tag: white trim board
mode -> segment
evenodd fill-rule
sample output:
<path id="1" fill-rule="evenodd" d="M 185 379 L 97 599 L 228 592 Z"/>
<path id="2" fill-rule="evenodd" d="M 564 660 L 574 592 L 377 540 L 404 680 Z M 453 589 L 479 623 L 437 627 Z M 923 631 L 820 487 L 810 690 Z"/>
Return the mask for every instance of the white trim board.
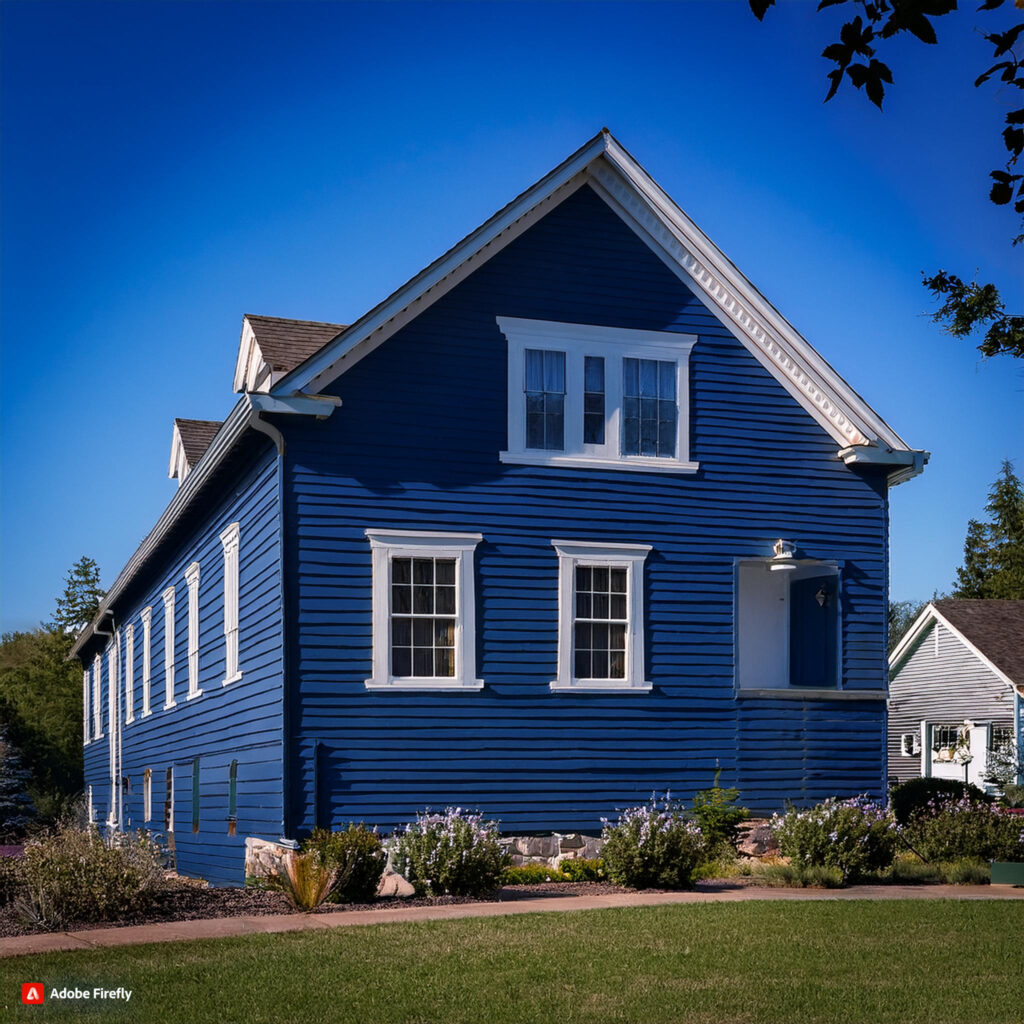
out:
<path id="1" fill-rule="evenodd" d="M 588 183 L 685 283 L 839 445 L 844 461 L 872 461 L 899 467 L 892 475 L 894 483 L 920 472 L 929 453 L 912 449 L 839 375 L 667 195 L 606 129 L 602 131 L 564 162 L 274 386 L 272 393 L 316 392 L 323 389 L 462 280 L 483 261 L 498 252 L 576 189 Z M 873 449 L 871 460 L 855 459 L 856 449 Z"/>

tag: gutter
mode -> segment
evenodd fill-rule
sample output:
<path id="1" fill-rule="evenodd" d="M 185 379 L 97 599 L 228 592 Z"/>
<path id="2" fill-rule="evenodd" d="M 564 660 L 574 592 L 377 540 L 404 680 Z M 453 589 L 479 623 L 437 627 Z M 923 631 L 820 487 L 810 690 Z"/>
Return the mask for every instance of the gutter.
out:
<path id="1" fill-rule="evenodd" d="M 244 394 L 221 427 L 210 446 L 196 465 L 188 474 L 156 524 L 129 560 L 101 602 L 96 616 L 77 638 L 67 659 L 77 658 L 85 646 L 99 631 L 100 624 L 106 615 L 111 614 L 115 602 L 140 572 L 225 458 L 250 428 L 266 434 L 274 441 L 279 453 L 283 453 L 284 441 L 280 431 L 262 419 L 264 413 L 303 415 L 326 420 L 342 402 L 336 396 L 311 396 L 297 392 L 287 396 L 273 396 L 258 394 Z"/>
<path id="2" fill-rule="evenodd" d="M 846 464 L 896 466 L 887 476 L 887 482 L 890 487 L 900 484 L 922 473 L 930 458 L 930 451 L 908 449 L 904 450 L 876 445 L 852 445 L 839 450 L 838 456 Z"/>

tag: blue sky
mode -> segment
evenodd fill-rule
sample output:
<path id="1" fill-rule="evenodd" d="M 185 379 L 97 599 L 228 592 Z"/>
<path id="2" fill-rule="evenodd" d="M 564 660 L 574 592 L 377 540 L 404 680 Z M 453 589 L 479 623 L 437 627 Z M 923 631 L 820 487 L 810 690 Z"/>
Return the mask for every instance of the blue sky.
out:
<path id="1" fill-rule="evenodd" d="M 978 517 L 1004 457 L 1024 471 L 1024 361 L 980 359 L 972 344 L 947 337 L 922 314 L 933 307 L 919 274 L 941 268 L 1001 284 L 1011 309 L 1022 308 L 1022 250 L 1012 251 L 1013 217 L 987 202 L 987 172 L 999 165 L 1002 116 L 1016 97 L 970 86 L 992 51 L 973 27 L 1002 28 L 1015 14 L 961 12 L 936 21 L 940 46 L 897 40 L 888 56 L 896 77 L 882 115 L 850 88 L 823 105 L 828 65 L 817 54 L 836 35 L 843 10 L 816 15 L 812 3 L 783 4 L 758 25 L 744 2 L 620 3 L 5 3 L 2 10 L 2 236 L 0 240 L 0 628 L 25 629 L 50 616 L 67 568 L 83 553 L 98 560 L 108 587 L 172 496 L 176 484 L 165 476 L 173 417 L 222 419 L 233 405 L 232 376 L 243 312 L 351 322 L 607 125 L 675 199 L 838 370 L 911 444 L 934 453 L 926 474 L 892 491 L 892 596 L 920 599 L 951 586 L 969 517 Z"/>

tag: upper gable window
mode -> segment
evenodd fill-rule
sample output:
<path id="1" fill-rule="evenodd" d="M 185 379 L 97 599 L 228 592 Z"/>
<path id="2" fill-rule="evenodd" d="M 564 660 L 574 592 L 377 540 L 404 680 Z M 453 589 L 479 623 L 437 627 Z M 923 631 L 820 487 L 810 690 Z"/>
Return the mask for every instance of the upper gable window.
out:
<path id="1" fill-rule="evenodd" d="M 498 317 L 497 321 L 508 342 L 508 447 L 499 457 L 506 463 L 588 466 L 658 472 L 695 472 L 699 466 L 689 459 L 688 358 L 697 337 L 693 335 Z"/>

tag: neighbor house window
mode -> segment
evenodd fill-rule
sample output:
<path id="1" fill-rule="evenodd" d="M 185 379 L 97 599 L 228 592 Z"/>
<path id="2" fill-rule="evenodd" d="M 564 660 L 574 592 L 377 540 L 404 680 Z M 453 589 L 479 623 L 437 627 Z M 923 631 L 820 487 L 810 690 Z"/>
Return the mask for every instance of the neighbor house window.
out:
<path id="1" fill-rule="evenodd" d="M 666 472 L 694 472 L 699 468 L 689 457 L 688 356 L 698 338 L 694 335 L 498 317 L 498 323 L 508 342 L 508 447 L 500 456 L 503 462 L 548 465 L 570 465 Z"/>
<path id="2" fill-rule="evenodd" d="M 198 562 L 192 562 L 185 571 L 188 597 L 187 642 L 188 676 L 188 688 L 187 699 L 192 699 L 201 695 L 199 684 L 199 590 L 200 566 Z"/>
<path id="3" fill-rule="evenodd" d="M 387 530 L 366 530 L 371 547 L 373 592 L 373 677 L 365 681 L 368 688 L 479 689 L 483 684 L 476 676 L 475 631 L 474 552 L 483 537 L 478 534 L 445 533 Z"/>
<path id="4" fill-rule="evenodd" d="M 101 696 L 102 690 L 102 655 L 96 654 L 94 658 L 93 669 L 93 739 L 103 737 Z"/>
<path id="5" fill-rule="evenodd" d="M 165 697 L 164 710 L 170 709 L 176 706 L 174 695 L 175 619 L 175 588 L 171 586 L 163 591 L 162 598 L 164 606 L 164 656 L 165 678 Z"/>
<path id="6" fill-rule="evenodd" d="M 152 819 L 152 769 L 146 768 L 143 774 L 143 808 L 144 822 L 149 823 Z"/>
<path id="7" fill-rule="evenodd" d="M 141 613 L 141 619 L 143 630 L 142 668 L 142 718 L 151 714 L 151 663 L 152 611 L 151 607 L 145 607 Z"/>
<path id="8" fill-rule="evenodd" d="M 1014 730 L 1012 726 L 994 725 L 990 728 L 989 741 L 989 750 L 993 752 L 999 752 L 1012 750 L 1014 738 Z"/>
<path id="9" fill-rule="evenodd" d="M 932 750 L 936 752 L 947 750 L 955 750 L 960 744 L 962 725 L 956 724 L 932 725 Z"/>
<path id="10" fill-rule="evenodd" d="M 125 658 L 124 665 L 125 687 L 125 723 L 131 723 L 134 719 L 134 632 L 132 623 L 125 626 Z"/>
<path id="11" fill-rule="evenodd" d="M 220 535 L 224 559 L 224 624 L 225 646 L 225 672 L 224 685 L 237 681 L 241 678 L 242 674 L 239 668 L 239 565 L 240 531 L 238 522 L 228 526 Z"/>
<path id="12" fill-rule="evenodd" d="M 90 715 L 90 676 L 87 670 L 83 672 L 83 745 L 88 745 L 91 738 Z"/>
<path id="13" fill-rule="evenodd" d="M 553 544 L 559 559 L 558 607 L 559 617 L 557 678 L 550 683 L 552 689 L 613 689 L 650 690 L 652 685 L 645 678 L 643 611 L 644 562 L 651 549 L 648 545 L 595 543 L 555 539 Z"/>

